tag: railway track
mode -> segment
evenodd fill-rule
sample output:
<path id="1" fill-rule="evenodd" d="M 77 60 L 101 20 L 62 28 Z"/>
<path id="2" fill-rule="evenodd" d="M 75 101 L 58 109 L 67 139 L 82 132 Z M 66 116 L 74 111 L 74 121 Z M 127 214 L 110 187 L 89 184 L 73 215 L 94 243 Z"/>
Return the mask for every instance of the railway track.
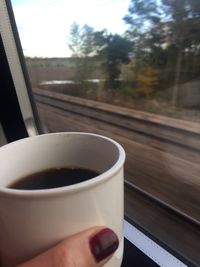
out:
<path id="1" fill-rule="evenodd" d="M 200 227 L 200 222 L 192 217 L 181 211 L 166 202 L 165 202 L 151 194 L 147 192 L 147 191 L 140 188 L 129 181 L 125 179 L 125 186 L 129 187 L 130 188 L 135 191 L 136 191 L 152 201 L 156 202 L 158 204 L 166 209 L 167 209 L 173 212 L 185 220 L 186 220 L 191 223 L 195 225 L 196 226 Z"/>
<path id="2" fill-rule="evenodd" d="M 35 89 L 34 94 L 40 115 L 48 130 L 52 132 L 57 131 L 88 131 L 109 136 L 122 144 L 126 150 L 127 158 L 125 168 L 125 214 L 132 219 L 165 242 L 169 246 L 173 246 L 178 253 L 187 257 L 200 265 L 198 250 L 200 239 L 200 181 L 199 177 L 200 169 L 199 165 L 200 161 L 200 128 L 196 123 L 182 121 L 132 110 L 98 102 L 46 91 Z M 162 228 L 155 225 L 161 220 Z M 173 228 L 173 235 L 167 235 L 171 230 Z M 147 205 L 152 206 L 150 210 Z"/>
<path id="3" fill-rule="evenodd" d="M 200 151 L 200 126 L 195 123 L 177 120 L 144 112 L 132 110 L 90 100 L 83 99 L 76 97 L 61 94 L 42 90 L 35 89 L 34 91 L 36 100 L 43 103 L 69 111 L 79 114 L 82 116 L 90 117 L 100 121 L 107 122 L 111 124 L 117 125 L 118 127 L 122 127 L 143 135 L 163 141 L 186 147 L 189 149 Z"/>

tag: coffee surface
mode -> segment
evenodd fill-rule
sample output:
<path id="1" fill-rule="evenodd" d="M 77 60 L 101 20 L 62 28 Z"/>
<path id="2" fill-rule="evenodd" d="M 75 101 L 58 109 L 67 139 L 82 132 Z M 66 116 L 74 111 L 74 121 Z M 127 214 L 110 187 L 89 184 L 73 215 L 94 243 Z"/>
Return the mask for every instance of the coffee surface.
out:
<path id="1" fill-rule="evenodd" d="M 8 188 L 16 189 L 29 190 L 48 189 L 60 187 L 67 186 L 83 182 L 91 179 L 99 175 L 99 173 L 95 171 L 91 170 L 74 167 L 72 168 L 58 168 L 50 169 L 35 173 L 29 175 L 21 178 L 9 185 Z"/>

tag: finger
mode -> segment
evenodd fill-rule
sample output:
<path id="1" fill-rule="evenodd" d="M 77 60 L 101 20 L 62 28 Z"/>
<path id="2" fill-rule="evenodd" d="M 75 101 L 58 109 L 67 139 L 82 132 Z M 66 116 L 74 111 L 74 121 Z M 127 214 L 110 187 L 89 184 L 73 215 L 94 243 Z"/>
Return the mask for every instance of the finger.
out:
<path id="1" fill-rule="evenodd" d="M 119 243 L 118 239 L 115 233 L 111 229 L 100 227 L 95 227 L 79 233 L 69 237 L 55 247 L 51 249 L 37 257 L 24 264 L 23 264 L 18 267 L 73 267 L 77 266 L 82 267 L 100 267 L 104 265 L 111 257 L 114 252 L 118 247 Z"/>

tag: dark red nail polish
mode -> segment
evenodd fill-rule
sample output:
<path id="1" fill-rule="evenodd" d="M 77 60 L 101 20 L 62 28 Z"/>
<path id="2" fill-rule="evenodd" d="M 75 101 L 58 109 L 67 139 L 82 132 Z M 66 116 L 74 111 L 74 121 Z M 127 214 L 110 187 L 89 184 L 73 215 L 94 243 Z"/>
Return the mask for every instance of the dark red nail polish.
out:
<path id="1" fill-rule="evenodd" d="M 108 257 L 110 255 L 117 249 L 119 245 L 119 241 L 117 235 L 110 229 L 106 228 L 102 230 L 95 235 L 91 237 L 89 242 L 91 251 L 95 258 L 97 262 L 99 262 L 104 259 Z"/>

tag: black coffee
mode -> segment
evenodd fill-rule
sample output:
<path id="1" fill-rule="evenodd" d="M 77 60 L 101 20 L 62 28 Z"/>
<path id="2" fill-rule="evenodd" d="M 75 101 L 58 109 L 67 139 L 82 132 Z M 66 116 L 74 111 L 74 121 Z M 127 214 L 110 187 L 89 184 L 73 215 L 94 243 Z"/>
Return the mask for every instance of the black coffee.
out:
<path id="1" fill-rule="evenodd" d="M 19 179 L 13 183 L 8 186 L 8 188 L 17 189 L 30 190 L 47 189 L 60 187 L 67 186 L 82 182 L 93 178 L 99 174 L 98 172 L 87 169 L 77 168 L 56 168 L 52 169 L 49 169 L 23 177 Z"/>

